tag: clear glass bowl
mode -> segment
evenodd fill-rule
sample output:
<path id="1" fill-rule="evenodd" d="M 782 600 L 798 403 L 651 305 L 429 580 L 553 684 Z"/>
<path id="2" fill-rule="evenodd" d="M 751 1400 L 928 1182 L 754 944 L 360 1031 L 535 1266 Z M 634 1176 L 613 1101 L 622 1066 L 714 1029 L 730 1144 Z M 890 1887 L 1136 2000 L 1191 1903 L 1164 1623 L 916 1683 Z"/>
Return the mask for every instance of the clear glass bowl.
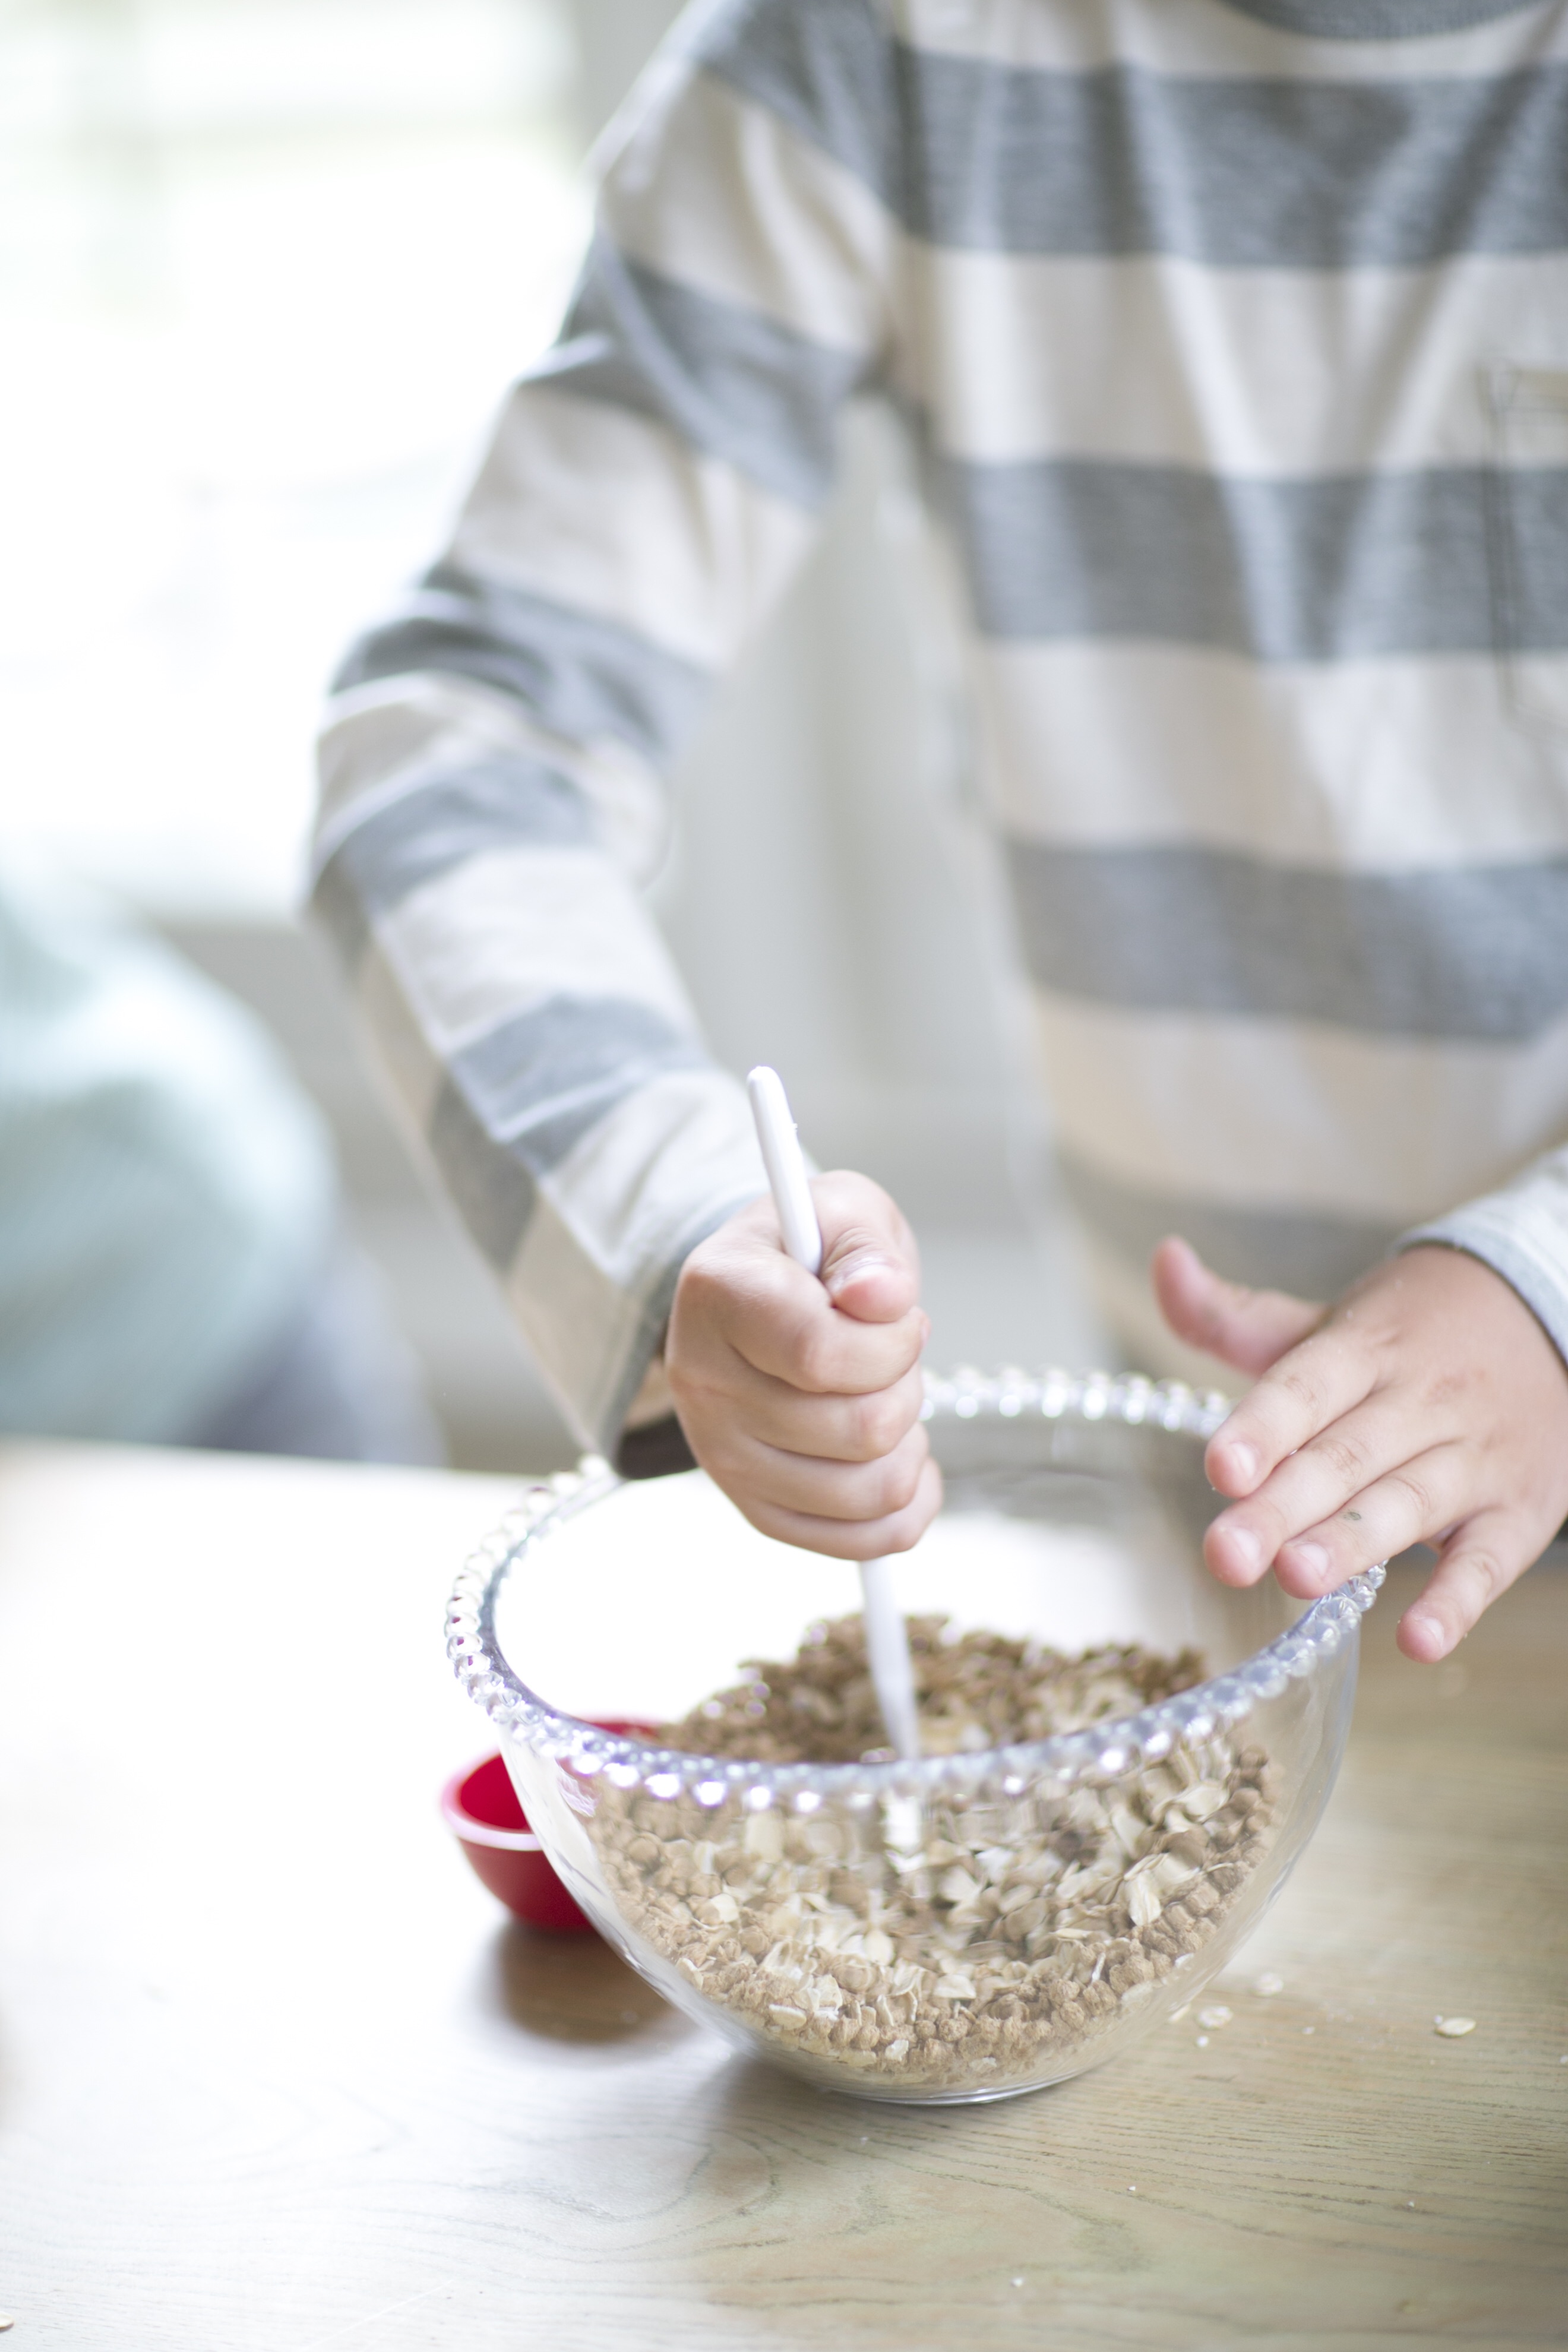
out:
<path id="1" fill-rule="evenodd" d="M 1288 1599 L 1271 1578 L 1247 1593 L 1220 1587 L 1202 1566 L 1200 1540 L 1217 1503 L 1201 1474 L 1202 1450 L 1228 1405 L 1174 1383 L 1055 1372 L 928 1380 L 927 1421 L 948 1484 L 945 1508 L 920 1547 L 895 1565 L 901 1606 L 1076 1654 L 1106 1644 L 1202 1654 L 1204 1680 L 1145 1710 L 1034 1743 L 901 1762 L 788 1765 L 719 1760 L 595 1729 L 588 1717 L 670 1723 L 744 1675 L 745 1661 L 792 1657 L 809 1626 L 858 1609 L 854 1568 L 773 1543 L 752 1529 L 700 1473 L 628 1486 L 595 1459 L 531 1491 L 460 1574 L 448 1612 L 448 1650 L 459 1677 L 493 1723 L 523 1807 L 571 1894 L 614 1946 L 677 2006 L 736 2043 L 826 2086 L 893 2101 L 973 2101 L 1036 2089 L 1100 2063 L 1185 2003 L 1232 1955 L 1280 1887 L 1321 1816 L 1341 1759 L 1353 1698 L 1360 1621 L 1383 1579 L 1375 1569 L 1310 1606 Z"/>

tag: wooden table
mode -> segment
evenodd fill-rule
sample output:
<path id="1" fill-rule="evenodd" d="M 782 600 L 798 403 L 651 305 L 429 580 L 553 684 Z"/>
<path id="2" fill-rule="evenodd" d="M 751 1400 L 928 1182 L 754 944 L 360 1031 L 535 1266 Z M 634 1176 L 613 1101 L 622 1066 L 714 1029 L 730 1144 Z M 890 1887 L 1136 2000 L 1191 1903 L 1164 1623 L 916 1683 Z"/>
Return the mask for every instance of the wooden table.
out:
<path id="1" fill-rule="evenodd" d="M 17 2352 L 704 2352 L 867 2347 L 1194 2352 L 1568 2343 L 1568 2020 L 1564 1979 L 1568 1575 L 1542 1570 L 1485 1622 L 1457 1669 L 1424 1674 L 1396 1657 L 1389 1601 L 1373 1612 L 1357 1728 L 1330 1818 L 1226 1990 L 1235 2020 L 1201 2044 L 1190 2017 L 1107 2071 L 991 2109 L 903 2112 L 819 2095 L 742 2061 L 674 2015 L 599 1944 L 551 1942 L 504 1924 L 445 1836 L 433 1804 L 439 1780 L 487 1742 L 445 1672 L 437 1623 L 453 1564 L 510 1498 L 502 1481 L 103 1450 L 15 1448 L 0 1455 L 0 2301 Z M 1437 2039 L 1435 2012 L 1474 2015 L 1468 2040 Z M 1286 1979 L 1277 1999 L 1250 1990 L 1266 1969 Z"/>

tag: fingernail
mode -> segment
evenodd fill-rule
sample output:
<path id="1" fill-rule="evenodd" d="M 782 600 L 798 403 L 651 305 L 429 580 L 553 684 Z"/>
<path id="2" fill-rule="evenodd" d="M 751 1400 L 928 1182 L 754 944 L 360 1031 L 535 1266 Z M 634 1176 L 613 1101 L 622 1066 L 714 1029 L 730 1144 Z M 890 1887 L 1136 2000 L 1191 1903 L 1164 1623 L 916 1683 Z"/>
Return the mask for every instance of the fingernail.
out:
<path id="1" fill-rule="evenodd" d="M 1255 1448 L 1245 1442 L 1234 1442 L 1225 1448 L 1225 1459 L 1235 1475 L 1243 1479 L 1255 1480 L 1259 1468 L 1259 1459 Z"/>
<path id="2" fill-rule="evenodd" d="M 1317 1542 L 1304 1542 L 1290 1545 L 1291 1562 L 1302 1574 L 1315 1580 L 1325 1580 L 1331 1571 L 1331 1561 L 1325 1548 Z"/>
<path id="3" fill-rule="evenodd" d="M 894 1262 L 884 1254 L 873 1248 L 864 1247 L 855 1251 L 828 1273 L 825 1285 L 830 1296 L 852 1280 L 865 1274 L 890 1266 Z"/>
<path id="4" fill-rule="evenodd" d="M 1228 1548 L 1237 1564 L 1251 1570 L 1260 1565 L 1262 1549 L 1260 1539 L 1253 1530 L 1245 1527 L 1237 1527 L 1227 1530 Z"/>

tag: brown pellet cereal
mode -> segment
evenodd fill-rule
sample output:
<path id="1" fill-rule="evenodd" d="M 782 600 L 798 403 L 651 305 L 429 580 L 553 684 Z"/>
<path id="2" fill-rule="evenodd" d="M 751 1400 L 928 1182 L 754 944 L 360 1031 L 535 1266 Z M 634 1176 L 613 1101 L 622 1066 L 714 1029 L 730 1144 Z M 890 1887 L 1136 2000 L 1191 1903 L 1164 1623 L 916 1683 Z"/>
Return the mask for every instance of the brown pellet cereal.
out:
<path id="1" fill-rule="evenodd" d="M 599 1785 L 591 1832 L 624 1918 L 696 1988 L 781 2047 L 865 2077 L 952 2093 L 1038 2074 L 1100 2033 L 1210 1941 L 1272 1843 L 1274 1779 L 1264 1751 L 1218 1736 L 1102 1785 L 1040 1785 L 1010 1798 L 994 1780 L 923 1799 L 891 1795 L 863 1810 L 826 1800 L 816 1811 L 749 1810 L 732 1794 L 717 1808 Z M 941 1619 L 914 1619 L 910 1625 L 925 1753 L 952 1755 L 1053 1736 L 1125 1717 L 1203 1679 L 1203 1664 L 1191 1651 L 1167 1659 L 1139 1649 L 1100 1649 L 1073 1659 L 990 1633 L 944 1639 Z M 858 1616 L 812 1628 L 795 1660 L 765 1664 L 659 1736 L 668 1747 L 724 1759 L 835 1763 L 886 1754 Z"/>
<path id="2" fill-rule="evenodd" d="M 976 1631 L 950 1641 L 940 1616 L 907 1620 L 924 1754 L 941 1756 L 1047 1738 L 1131 1713 L 1201 1682 L 1203 1661 L 1190 1649 L 1169 1660 L 1140 1650 L 1104 1648 L 1072 1660 L 1027 1642 Z M 869 1669 L 859 1615 L 812 1627 L 794 1661 L 752 1663 L 748 1680 L 710 1698 L 661 1735 L 667 1745 L 696 1753 L 770 1762 L 840 1762 L 890 1756 Z"/>

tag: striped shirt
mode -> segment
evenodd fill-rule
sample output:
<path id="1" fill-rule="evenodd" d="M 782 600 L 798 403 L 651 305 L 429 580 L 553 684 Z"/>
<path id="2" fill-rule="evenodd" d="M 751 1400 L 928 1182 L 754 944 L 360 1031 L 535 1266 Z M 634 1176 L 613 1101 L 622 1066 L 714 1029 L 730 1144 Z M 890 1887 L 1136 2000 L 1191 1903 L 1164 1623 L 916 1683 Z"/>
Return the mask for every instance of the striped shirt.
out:
<path id="1" fill-rule="evenodd" d="M 1135 1359 L 1169 1362 L 1144 1274 L 1151 1243 L 1178 1229 L 1230 1276 L 1327 1297 L 1414 1231 L 1470 1249 L 1512 1282 L 1568 1354 L 1568 7 L 1415 0 L 708 0 L 689 12 L 605 141 L 595 242 L 558 346 L 513 391 L 448 547 L 410 595 L 349 655 L 325 730 L 316 896 L 400 1095 L 584 1436 L 612 1443 L 658 1341 L 684 1254 L 762 1183 L 741 1091 L 706 1055 L 679 978 L 637 895 L 664 824 L 660 782 L 704 704 L 807 550 L 832 483 L 840 409 L 870 393 L 901 414 L 965 589 L 976 733 L 1032 983 L 1042 1066 L 1104 1305 Z"/>

